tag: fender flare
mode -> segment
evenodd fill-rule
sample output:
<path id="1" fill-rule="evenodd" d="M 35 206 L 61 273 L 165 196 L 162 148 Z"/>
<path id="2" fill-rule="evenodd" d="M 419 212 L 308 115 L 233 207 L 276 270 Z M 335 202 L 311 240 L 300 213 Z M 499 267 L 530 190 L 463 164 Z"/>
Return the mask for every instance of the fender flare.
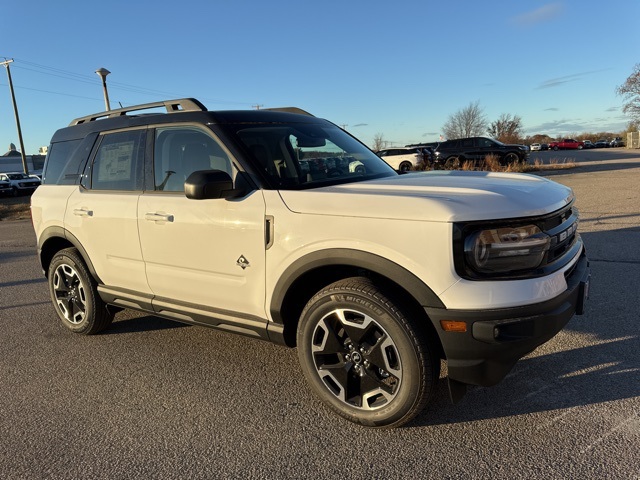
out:
<path id="1" fill-rule="evenodd" d="M 315 269 L 332 265 L 353 267 L 366 269 L 384 277 L 388 278 L 408 292 L 421 306 L 436 308 L 445 308 L 444 304 L 428 285 L 407 269 L 385 258 L 368 252 L 350 249 L 326 249 L 308 254 L 296 260 L 283 272 L 274 288 L 270 304 L 270 310 L 272 318 L 276 323 L 283 323 L 283 319 L 280 313 L 285 298 L 291 286 L 303 275 Z"/>
<path id="2" fill-rule="evenodd" d="M 48 264 L 53 255 L 48 258 L 45 258 L 45 245 L 56 239 L 61 239 L 65 240 L 78 250 L 91 274 L 98 283 L 102 283 L 94 267 L 86 250 L 77 238 L 67 230 L 59 226 L 49 226 L 40 234 L 37 247 L 40 264 L 46 276 L 48 273 Z"/>

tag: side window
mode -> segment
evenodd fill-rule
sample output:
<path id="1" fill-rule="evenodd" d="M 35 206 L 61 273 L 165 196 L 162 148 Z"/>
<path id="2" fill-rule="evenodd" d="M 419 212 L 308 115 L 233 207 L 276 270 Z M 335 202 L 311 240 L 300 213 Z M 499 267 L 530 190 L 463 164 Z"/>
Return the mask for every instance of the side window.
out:
<path id="1" fill-rule="evenodd" d="M 200 170 L 221 170 L 233 177 L 231 160 L 218 142 L 205 132 L 193 127 L 169 127 L 156 129 L 154 152 L 154 189 L 157 191 L 184 192 L 184 182 L 192 172 Z"/>
<path id="2" fill-rule="evenodd" d="M 121 132 L 104 135 L 97 152 L 91 170 L 91 190 L 116 190 L 133 191 L 142 190 L 142 177 L 144 153 L 144 129 L 135 131 Z"/>

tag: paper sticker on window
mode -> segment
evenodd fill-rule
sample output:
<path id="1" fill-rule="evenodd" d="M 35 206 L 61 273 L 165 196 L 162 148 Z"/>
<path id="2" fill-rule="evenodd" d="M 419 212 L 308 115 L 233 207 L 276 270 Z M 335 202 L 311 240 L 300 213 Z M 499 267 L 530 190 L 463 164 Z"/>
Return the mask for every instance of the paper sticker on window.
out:
<path id="1" fill-rule="evenodd" d="M 132 161 L 134 146 L 134 141 L 130 141 L 107 145 L 101 149 L 100 153 L 98 179 L 99 182 L 120 181 L 130 180 L 132 172 Z"/>

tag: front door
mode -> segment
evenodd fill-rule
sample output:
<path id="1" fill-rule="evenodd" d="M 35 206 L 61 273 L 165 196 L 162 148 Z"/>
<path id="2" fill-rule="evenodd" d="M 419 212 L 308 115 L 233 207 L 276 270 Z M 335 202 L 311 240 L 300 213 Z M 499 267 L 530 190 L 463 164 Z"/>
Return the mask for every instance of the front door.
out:
<path id="1" fill-rule="evenodd" d="M 141 194 L 138 209 L 138 224 L 148 283 L 155 296 L 154 303 L 160 313 L 165 306 L 181 306 L 184 312 L 205 310 L 217 317 L 244 315 L 249 321 L 266 318 L 265 309 L 265 205 L 261 191 L 256 190 L 239 199 L 189 200 L 184 193 L 184 181 L 192 171 L 214 169 L 226 171 L 234 178 L 237 172 L 230 155 L 211 133 L 196 127 L 181 126 L 158 128 L 155 132 L 154 159 L 154 189 Z"/>

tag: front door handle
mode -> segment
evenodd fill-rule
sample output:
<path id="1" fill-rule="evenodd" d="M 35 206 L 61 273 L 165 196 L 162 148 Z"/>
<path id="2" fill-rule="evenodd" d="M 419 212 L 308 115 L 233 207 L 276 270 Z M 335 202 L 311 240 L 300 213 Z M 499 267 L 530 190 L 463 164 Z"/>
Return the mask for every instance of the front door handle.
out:
<path id="1" fill-rule="evenodd" d="M 158 213 L 146 213 L 145 215 L 145 219 L 149 221 L 162 222 L 173 222 L 174 220 L 174 216 L 170 214 Z"/>
<path id="2" fill-rule="evenodd" d="M 78 208 L 73 210 L 73 214 L 77 216 L 86 217 L 94 216 L 93 215 L 93 211 L 86 208 L 87 207 L 81 207 L 83 208 Z"/>

